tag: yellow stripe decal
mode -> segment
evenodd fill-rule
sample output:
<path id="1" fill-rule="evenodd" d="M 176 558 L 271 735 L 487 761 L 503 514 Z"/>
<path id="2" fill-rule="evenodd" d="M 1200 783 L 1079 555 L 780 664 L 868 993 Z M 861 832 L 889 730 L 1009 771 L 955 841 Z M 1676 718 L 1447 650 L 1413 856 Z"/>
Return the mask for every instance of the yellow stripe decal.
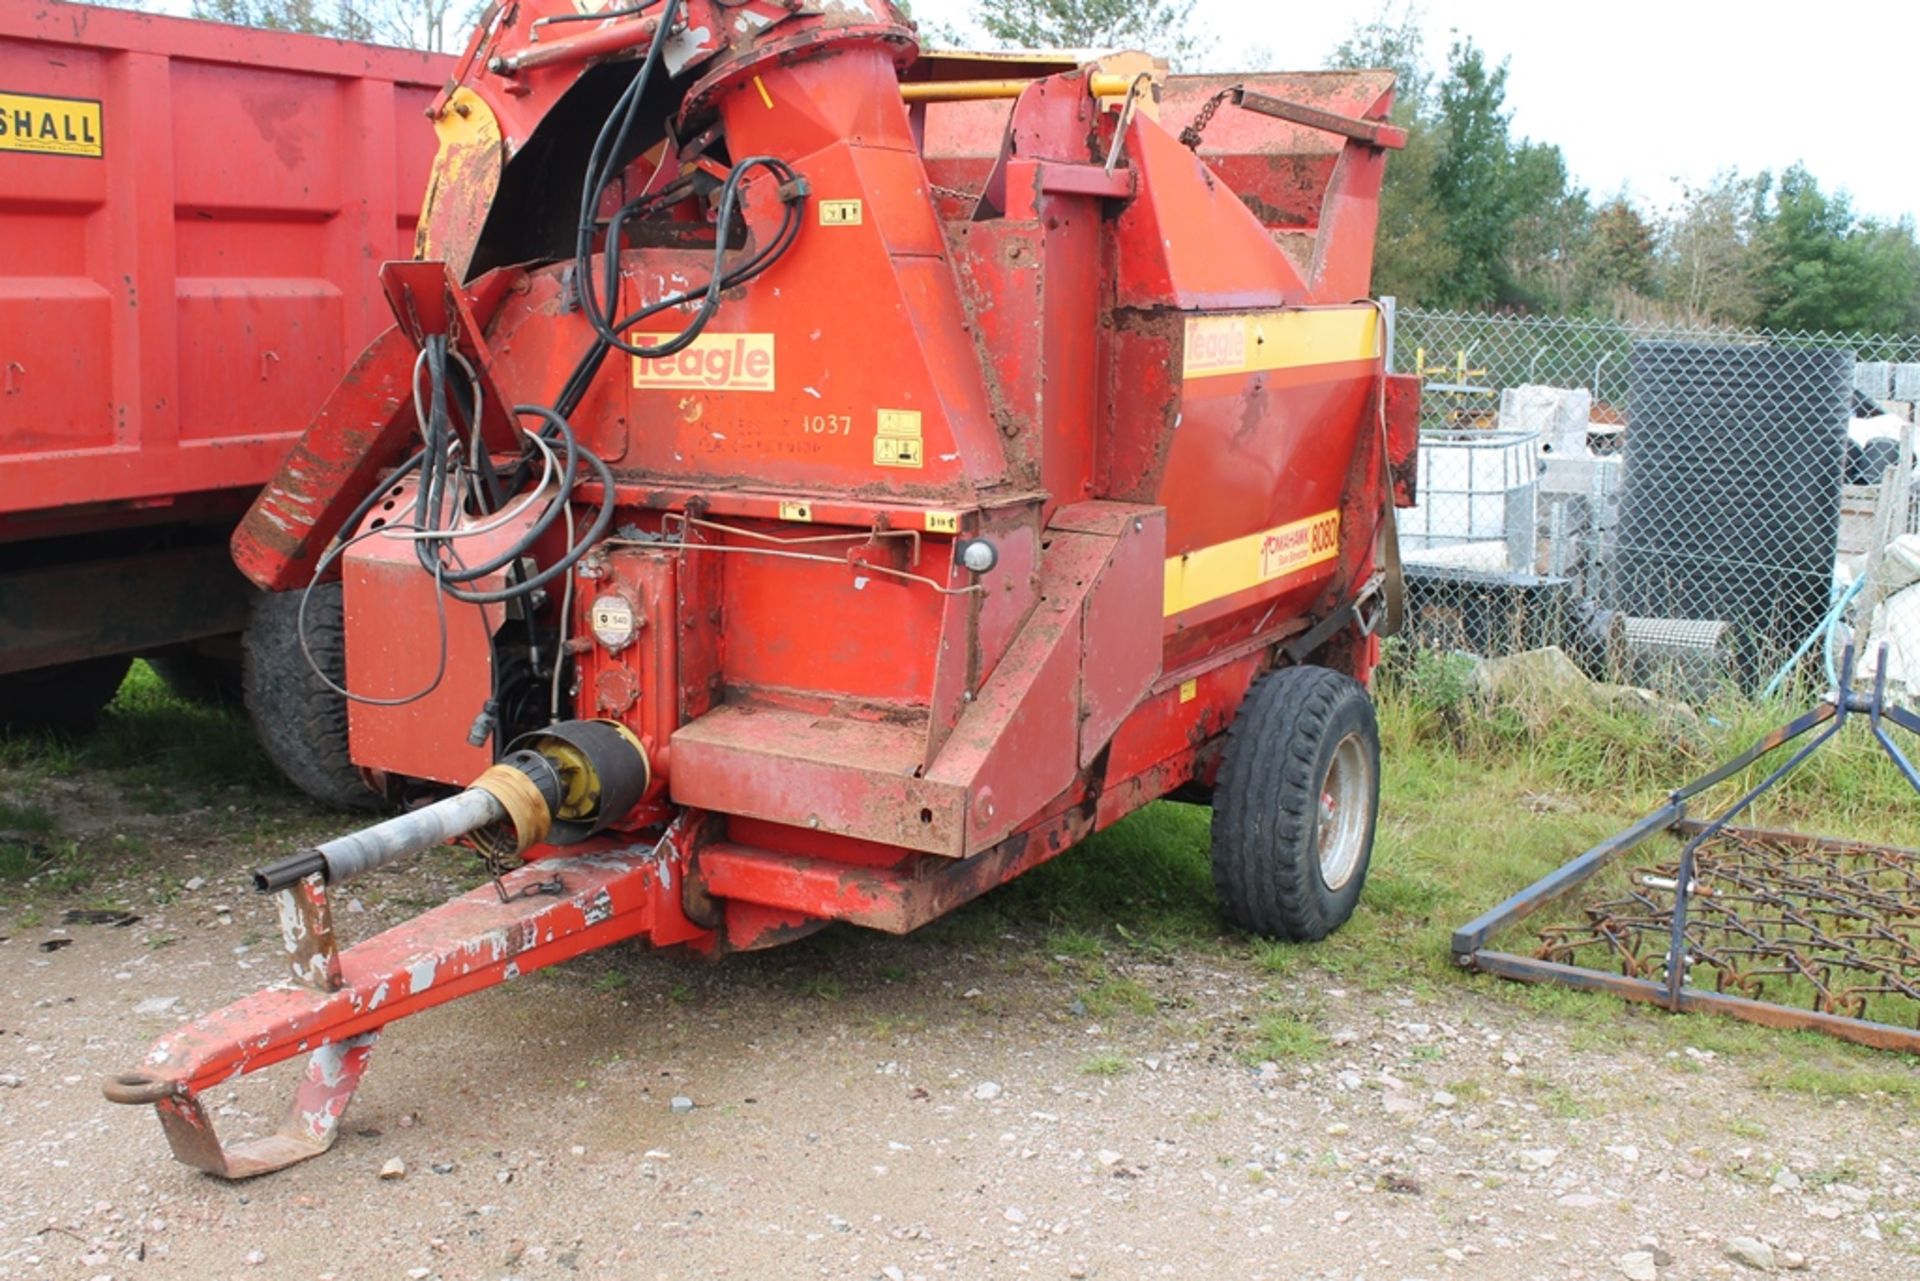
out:
<path id="1" fill-rule="evenodd" d="M 1194 379 L 1376 359 L 1380 357 L 1380 321 L 1375 308 L 1361 307 L 1192 316 L 1186 320 L 1184 378 Z"/>
<path id="2" fill-rule="evenodd" d="M 1169 617 L 1335 559 L 1339 553 L 1340 513 L 1336 510 L 1167 559 L 1164 584 L 1164 614 Z"/>

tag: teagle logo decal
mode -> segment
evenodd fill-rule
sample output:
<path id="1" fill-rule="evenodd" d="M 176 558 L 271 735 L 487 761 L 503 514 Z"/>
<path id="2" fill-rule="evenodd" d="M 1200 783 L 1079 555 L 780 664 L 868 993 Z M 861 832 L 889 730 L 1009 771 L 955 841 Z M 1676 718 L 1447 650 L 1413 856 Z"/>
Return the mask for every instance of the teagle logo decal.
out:
<path id="1" fill-rule="evenodd" d="M 1188 377 L 1209 373 L 1240 371 L 1246 368 L 1248 331 L 1246 319 L 1239 317 L 1190 317 L 1186 322 L 1186 343 L 1184 371 Z"/>
<path id="2" fill-rule="evenodd" d="M 696 339 L 682 351 L 661 358 L 633 357 L 633 386 L 637 389 L 686 389 L 741 392 L 772 392 L 776 384 L 775 335 L 746 333 L 706 334 Z M 635 333 L 629 337 L 633 346 L 660 347 L 677 337 L 671 334 Z"/>

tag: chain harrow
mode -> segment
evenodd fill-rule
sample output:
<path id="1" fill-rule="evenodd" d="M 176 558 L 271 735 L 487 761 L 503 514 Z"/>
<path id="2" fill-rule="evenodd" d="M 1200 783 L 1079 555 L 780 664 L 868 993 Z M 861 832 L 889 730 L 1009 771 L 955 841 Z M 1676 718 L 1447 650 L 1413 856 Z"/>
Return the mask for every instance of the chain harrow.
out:
<path id="1" fill-rule="evenodd" d="M 1723 993 L 1854 1018 L 1874 1017 L 1876 1021 L 1920 1026 L 1920 852 L 1862 843 L 1728 829 L 1699 846 L 1685 930 L 1687 982 Z M 1538 959 L 1593 968 L 1612 966 L 1628 977 L 1665 982 L 1679 866 L 1671 862 L 1636 871 L 1626 892 L 1584 907 L 1583 920 L 1539 929 Z"/>

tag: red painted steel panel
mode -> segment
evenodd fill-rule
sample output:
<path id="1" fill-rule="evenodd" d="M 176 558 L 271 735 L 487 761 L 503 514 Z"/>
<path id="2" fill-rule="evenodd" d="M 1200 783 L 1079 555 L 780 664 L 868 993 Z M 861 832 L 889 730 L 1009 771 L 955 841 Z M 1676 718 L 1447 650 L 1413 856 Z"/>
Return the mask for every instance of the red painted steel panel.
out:
<path id="1" fill-rule="evenodd" d="M 580 518 L 606 497 L 616 535 L 576 564 L 572 677 L 556 715 L 616 717 L 644 738 L 656 771 L 653 801 L 612 820 L 627 836 L 507 878 L 511 892 L 552 871 L 566 878 L 564 907 L 470 897 L 339 958 L 343 996 L 262 996 L 164 1040 L 144 1074 L 109 1087 L 120 1102 L 159 1102 L 182 1159 L 229 1174 L 248 1151 L 220 1149 L 191 1090 L 291 1053 L 300 1040 L 351 1034 L 538 964 L 638 933 L 704 950 L 771 947 L 835 919 L 904 932 L 953 909 L 1181 785 L 1214 778 L 1226 730 L 1255 677 L 1283 662 L 1323 661 L 1365 678 L 1379 651 L 1348 610 L 1367 581 L 1389 465 L 1406 451 L 1407 403 L 1383 391 L 1377 313 L 1353 301 L 1365 288 L 1382 157 L 1325 114 L 1318 132 L 1228 108 L 1196 157 L 1178 127 L 1229 81 L 1177 81 L 1136 114 L 1090 97 L 1090 69 L 1036 71 L 998 125 L 929 145 L 943 110 L 904 107 L 895 72 L 915 58 L 912 34 L 885 0 L 687 0 L 688 22 L 665 55 L 681 125 L 717 121 L 725 155 L 772 158 L 742 189 L 743 244 L 783 250 L 762 274 L 715 289 L 710 326 L 682 353 L 579 366 L 595 383 L 563 408 L 611 470 L 564 496 Z M 325 370 L 330 342 L 364 316 L 365 296 L 341 285 L 342 253 L 405 229 L 384 162 L 397 91 L 365 76 L 280 64 L 203 78 L 168 51 L 95 67 L 112 92 L 160 104 L 159 125 L 201 112 L 250 129 L 220 153 L 149 137 L 153 165 L 129 170 L 173 201 L 155 210 L 83 177 L 12 212 L 48 237 L 44 266 L 99 292 L 71 291 L 71 324 L 106 327 L 110 409 L 164 386 L 169 417 L 67 421 L 64 431 L 234 447 L 262 439 L 243 404 L 256 379 L 290 396 Z M 503 621 L 442 600 L 409 546 L 384 528 L 346 555 L 347 676 L 359 692 L 394 698 L 445 674 L 418 702 L 352 709 L 353 756 L 367 769 L 464 782 L 490 755 L 466 742 L 478 707 L 561 641 L 556 583 Z M 511 203 L 551 194 L 554 172 L 482 154 L 441 167 L 429 227 L 451 260 L 506 262 L 455 337 L 497 405 L 551 401 L 587 339 L 560 266 Z M 409 327 L 365 355 L 250 515 L 235 548 L 254 581 L 290 586 L 411 428 L 404 392 L 412 344 L 445 324 L 444 308 L 397 306 Z M 631 12 L 535 46 L 530 18 L 573 12 L 570 0 L 519 0 L 478 33 L 444 102 L 501 154 L 582 124 L 560 104 L 592 51 L 637 49 L 653 29 Z M 707 278 L 706 209 L 680 195 L 652 209 L 610 192 L 635 218 L 614 254 L 626 306 L 660 299 Z M 1313 111 L 1380 117 L 1391 98 L 1384 74 L 1256 79 Z M 94 270 L 115 248 L 66 232 L 69 210 L 94 210 L 165 255 L 121 279 Z M 682 306 L 633 324 L 651 344 L 693 322 Z M 402 519 L 409 480 L 366 523 Z M 549 529 L 528 558 L 553 565 L 562 535 Z M 121 286 L 167 305 L 133 309 Z"/>
<path id="2" fill-rule="evenodd" d="M 389 323 L 374 268 L 386 258 L 407 255 L 436 139 L 422 112 L 454 66 L 449 57 L 51 2 L 0 6 L 0 93 L 73 103 L 56 124 L 76 136 L 59 154 L 0 147 L 0 510 L 0 539 L 20 530 L 20 516 L 77 504 L 122 504 L 126 512 L 211 491 L 253 488 L 264 481 L 362 348 Z M 119 517 L 109 507 L 92 518 L 92 528 L 111 527 Z"/>

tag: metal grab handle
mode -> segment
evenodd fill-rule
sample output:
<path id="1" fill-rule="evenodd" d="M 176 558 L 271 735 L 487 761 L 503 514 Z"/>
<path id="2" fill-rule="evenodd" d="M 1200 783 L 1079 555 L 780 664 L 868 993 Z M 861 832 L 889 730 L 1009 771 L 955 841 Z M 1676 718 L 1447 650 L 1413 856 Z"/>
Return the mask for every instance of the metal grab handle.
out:
<path id="1" fill-rule="evenodd" d="M 1231 95 L 1231 100 L 1245 109 L 1277 119 L 1342 136 L 1380 149 L 1401 150 L 1408 144 L 1407 130 L 1386 122 L 1359 119 L 1238 88 Z"/>

